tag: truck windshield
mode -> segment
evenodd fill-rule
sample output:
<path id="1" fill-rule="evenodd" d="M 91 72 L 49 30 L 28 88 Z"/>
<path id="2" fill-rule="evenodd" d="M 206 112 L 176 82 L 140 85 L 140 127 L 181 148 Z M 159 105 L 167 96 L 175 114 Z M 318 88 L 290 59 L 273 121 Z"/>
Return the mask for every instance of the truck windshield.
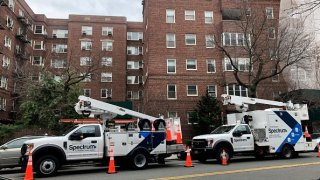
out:
<path id="1" fill-rule="evenodd" d="M 213 131 L 212 130 L 211 134 L 226 134 L 230 132 L 235 126 L 233 125 L 231 126 L 221 126 L 217 128 Z"/>

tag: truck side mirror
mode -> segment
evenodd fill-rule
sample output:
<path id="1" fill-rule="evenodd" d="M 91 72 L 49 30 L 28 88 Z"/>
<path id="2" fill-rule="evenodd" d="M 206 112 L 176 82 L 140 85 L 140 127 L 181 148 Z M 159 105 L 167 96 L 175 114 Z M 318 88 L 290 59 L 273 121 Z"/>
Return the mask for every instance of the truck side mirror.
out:
<path id="1" fill-rule="evenodd" d="M 83 137 L 82 133 L 74 132 L 76 133 L 73 133 L 70 135 L 69 140 L 82 140 L 83 138 Z"/>
<path id="2" fill-rule="evenodd" d="M 0 149 L 5 150 L 8 148 L 7 145 L 2 145 L 1 147 L 0 145 Z"/>
<path id="3" fill-rule="evenodd" d="M 241 137 L 242 135 L 243 134 L 239 131 L 234 131 L 233 134 L 234 137 Z"/>

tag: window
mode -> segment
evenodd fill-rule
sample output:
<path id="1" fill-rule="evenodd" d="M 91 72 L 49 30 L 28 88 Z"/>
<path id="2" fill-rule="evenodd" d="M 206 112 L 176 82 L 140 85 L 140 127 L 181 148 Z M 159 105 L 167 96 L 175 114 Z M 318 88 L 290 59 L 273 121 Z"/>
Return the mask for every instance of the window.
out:
<path id="1" fill-rule="evenodd" d="M 89 57 L 80 57 L 80 66 L 90 66 L 91 64 L 91 58 Z"/>
<path id="2" fill-rule="evenodd" d="M 196 45 L 196 35 L 194 34 L 185 34 L 185 44 L 188 45 Z"/>
<path id="3" fill-rule="evenodd" d="M 250 35 L 247 35 L 247 37 L 245 37 L 243 33 L 229 33 L 225 32 L 225 34 L 224 32 L 222 36 L 223 40 L 222 38 L 223 44 L 225 46 L 246 46 L 246 41 L 247 41 L 248 41 L 249 46 L 250 44 Z M 248 39 L 246 40 L 247 39 L 246 38 Z"/>
<path id="4" fill-rule="evenodd" d="M 67 45 L 65 44 L 53 44 L 52 47 L 52 52 L 59 53 L 67 53 Z"/>
<path id="5" fill-rule="evenodd" d="M 187 116 L 188 124 L 199 124 L 196 122 L 192 122 L 191 118 L 195 115 L 196 115 L 195 112 L 187 112 Z"/>
<path id="6" fill-rule="evenodd" d="M 236 59 L 232 59 L 233 65 L 237 67 L 238 71 L 249 71 L 250 67 L 250 59 L 246 58 L 234 58 Z M 231 63 L 229 58 L 225 58 L 224 61 L 224 70 L 227 71 L 233 71 L 234 69 L 234 68 Z"/>
<path id="7" fill-rule="evenodd" d="M 13 0 L 9 0 L 8 3 L 8 7 L 13 11 L 14 11 L 15 3 L 15 1 Z"/>
<path id="8" fill-rule="evenodd" d="M 216 72 L 215 67 L 215 60 L 211 59 L 208 59 L 206 60 L 207 64 L 207 73 L 215 73 Z"/>
<path id="9" fill-rule="evenodd" d="M 40 81 L 41 78 L 39 73 L 33 73 L 35 74 L 30 74 L 30 77 L 31 81 L 35 81 L 36 82 Z"/>
<path id="10" fill-rule="evenodd" d="M 198 96 L 198 90 L 197 85 L 187 85 L 187 96 Z"/>
<path id="11" fill-rule="evenodd" d="M 272 76 L 272 82 L 278 82 L 279 80 L 279 74 Z M 272 69 L 272 72 L 270 73 L 274 74 L 278 72 L 277 71 L 276 69 Z"/>
<path id="12" fill-rule="evenodd" d="M 111 98 L 112 96 L 112 89 L 101 89 L 101 98 Z"/>
<path id="13" fill-rule="evenodd" d="M 195 20 L 195 10 L 185 10 L 185 20 Z"/>
<path id="14" fill-rule="evenodd" d="M 206 11 L 204 12 L 205 18 L 205 23 L 208 24 L 212 24 L 213 22 L 213 11 Z"/>
<path id="15" fill-rule="evenodd" d="M 82 127 L 73 133 L 82 134 L 83 136 L 83 138 L 92 137 L 100 137 L 101 135 L 99 126 L 95 125 L 89 125 L 91 126 L 86 126 Z"/>
<path id="16" fill-rule="evenodd" d="M 169 74 L 170 73 L 175 74 L 176 72 L 176 59 L 167 59 L 167 73 Z"/>
<path id="17" fill-rule="evenodd" d="M 143 38 L 143 33 L 141 32 L 127 32 L 127 40 L 135 40 L 136 41 L 144 39 Z"/>
<path id="18" fill-rule="evenodd" d="M 269 49 L 269 56 L 271 60 L 273 60 L 277 59 L 277 52 L 273 49 Z"/>
<path id="19" fill-rule="evenodd" d="M 54 80 L 58 82 L 61 82 L 64 76 L 62 75 L 54 75 Z"/>
<path id="20" fill-rule="evenodd" d="M 142 91 L 127 91 L 127 99 L 133 99 L 137 100 L 141 98 L 139 97 L 142 97 Z"/>
<path id="21" fill-rule="evenodd" d="M 102 35 L 105 36 L 113 36 L 113 27 L 102 27 Z"/>
<path id="22" fill-rule="evenodd" d="M 34 41 L 34 49 L 37 50 L 44 50 L 44 45 L 43 41 Z"/>
<path id="23" fill-rule="evenodd" d="M 32 61 L 32 65 L 37 66 L 43 66 L 44 64 L 42 56 L 33 56 Z"/>
<path id="24" fill-rule="evenodd" d="M 251 132 L 248 126 L 246 125 L 241 125 L 239 126 L 234 130 L 241 133 L 242 134 L 251 134 Z"/>
<path id="25" fill-rule="evenodd" d="M 127 61 L 127 69 L 136 69 L 143 68 L 143 64 L 142 61 Z"/>
<path id="26" fill-rule="evenodd" d="M 166 36 L 166 42 L 167 48 L 175 48 L 176 46 L 175 38 L 175 34 L 173 33 L 167 33 Z"/>
<path id="27" fill-rule="evenodd" d="M 0 88 L 7 89 L 8 78 L 7 78 L 3 76 L 1 76 L 0 79 L 1 83 L 0 81 Z"/>
<path id="28" fill-rule="evenodd" d="M 81 49 L 84 50 L 91 50 L 92 48 L 92 42 L 90 41 L 81 41 Z"/>
<path id="29" fill-rule="evenodd" d="M 13 29 L 13 21 L 8 15 L 6 18 L 6 25 L 8 28 Z"/>
<path id="30" fill-rule="evenodd" d="M 2 97 L 0 97 L 0 109 L 5 111 L 6 109 L 6 99 Z"/>
<path id="31" fill-rule="evenodd" d="M 92 35 L 92 27 L 90 26 L 82 26 L 82 35 Z"/>
<path id="32" fill-rule="evenodd" d="M 143 83 L 142 76 L 127 76 L 127 84 L 136 84 Z"/>
<path id="33" fill-rule="evenodd" d="M 167 99 L 177 99 L 176 85 L 167 85 Z"/>
<path id="34" fill-rule="evenodd" d="M 178 117 L 178 113 L 176 112 L 168 112 L 168 118 L 173 118 Z"/>
<path id="35" fill-rule="evenodd" d="M 281 92 L 282 91 L 275 91 L 277 92 L 272 92 L 272 95 L 274 100 L 278 100 L 280 96 Z"/>
<path id="36" fill-rule="evenodd" d="M 101 73 L 101 82 L 112 82 L 112 73 Z"/>
<path id="37" fill-rule="evenodd" d="M 208 85 L 207 89 L 209 96 L 216 97 L 216 86 L 214 85 Z"/>
<path id="38" fill-rule="evenodd" d="M 113 49 L 113 42 L 111 41 L 102 41 L 102 50 L 107 51 L 112 51 Z"/>
<path id="39" fill-rule="evenodd" d="M 12 42 L 10 37 L 9 37 L 5 35 L 4 42 L 4 46 L 9 48 L 11 51 L 11 42 Z"/>
<path id="40" fill-rule="evenodd" d="M 294 67 L 290 69 L 290 71 L 291 79 L 293 80 L 306 81 L 307 79 L 307 74 L 305 70 L 301 68 L 298 67 Z"/>
<path id="41" fill-rule="evenodd" d="M 82 81 L 83 82 L 91 82 L 91 74 L 89 73 L 80 73 L 80 76 L 84 78 Z"/>
<path id="42" fill-rule="evenodd" d="M 66 61 L 64 60 L 58 59 L 54 59 L 52 60 L 51 61 L 51 67 L 56 68 L 65 68 L 66 66 Z"/>
<path id="43" fill-rule="evenodd" d="M 212 35 L 205 35 L 206 44 L 206 48 L 214 48 L 215 47 L 214 40 L 214 36 Z"/>
<path id="44" fill-rule="evenodd" d="M 169 9 L 167 9 L 166 12 L 166 23 L 175 23 L 175 10 Z"/>
<path id="45" fill-rule="evenodd" d="M 266 13 L 267 19 L 273 19 L 274 17 L 273 12 L 273 8 L 271 7 L 267 7 L 266 9 Z"/>
<path id="46" fill-rule="evenodd" d="M 8 57 L 4 55 L 3 56 L 3 60 L 2 65 L 4 68 L 8 68 L 10 64 L 10 60 L 9 57 Z"/>
<path id="47" fill-rule="evenodd" d="M 87 97 L 90 97 L 91 95 L 91 89 L 83 89 L 83 95 Z"/>
<path id="48" fill-rule="evenodd" d="M 186 62 L 186 69 L 189 70 L 197 70 L 197 60 L 195 59 L 187 59 Z"/>
<path id="49" fill-rule="evenodd" d="M 225 87 L 226 88 L 225 90 L 228 95 L 233 95 L 237 96 L 248 97 L 248 92 L 247 88 L 244 87 L 239 85 L 234 84 L 230 84 Z"/>
<path id="50" fill-rule="evenodd" d="M 137 46 L 128 46 L 127 49 L 127 54 L 130 55 L 142 55 L 143 53 L 143 47 Z"/>
<path id="51" fill-rule="evenodd" d="M 104 66 L 112 66 L 112 57 L 102 57 L 101 61 L 101 65 Z"/>
<path id="52" fill-rule="evenodd" d="M 275 39 L 275 28 L 268 28 L 268 38 L 273 39 Z"/>
<path id="53" fill-rule="evenodd" d="M 40 25 L 35 25 L 34 32 L 36 34 L 44 34 L 44 26 Z"/>
<path id="54" fill-rule="evenodd" d="M 52 37 L 55 38 L 67 38 L 68 36 L 68 30 L 54 29 L 52 32 Z"/>

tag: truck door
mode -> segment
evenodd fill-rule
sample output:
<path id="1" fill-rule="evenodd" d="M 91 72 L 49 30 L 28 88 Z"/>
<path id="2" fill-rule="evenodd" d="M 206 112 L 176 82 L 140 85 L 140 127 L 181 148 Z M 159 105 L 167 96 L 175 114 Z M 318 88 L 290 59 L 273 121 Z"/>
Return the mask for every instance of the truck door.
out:
<path id="1" fill-rule="evenodd" d="M 101 158 L 103 155 L 103 136 L 101 133 L 100 126 L 98 125 L 88 125 L 79 128 L 71 134 L 70 135 L 66 143 L 66 146 L 64 143 L 64 147 L 67 147 L 67 151 L 66 155 L 68 160 L 79 159 L 94 159 Z"/>
<path id="2" fill-rule="evenodd" d="M 254 150 L 254 143 L 253 136 L 248 125 L 239 125 L 233 132 L 233 142 L 234 150 L 237 151 L 250 151 Z"/>

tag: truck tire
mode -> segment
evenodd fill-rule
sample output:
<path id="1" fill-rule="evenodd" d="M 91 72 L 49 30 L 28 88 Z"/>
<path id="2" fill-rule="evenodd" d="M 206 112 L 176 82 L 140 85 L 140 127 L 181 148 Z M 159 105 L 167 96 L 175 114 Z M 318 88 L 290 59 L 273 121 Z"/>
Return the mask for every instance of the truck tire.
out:
<path id="1" fill-rule="evenodd" d="M 35 168 L 36 174 L 42 177 L 47 177 L 55 175 L 59 167 L 60 166 L 59 161 L 55 156 L 50 155 L 46 155 L 41 157 L 36 161 Z"/>
<path id="2" fill-rule="evenodd" d="M 232 156 L 231 152 L 232 153 L 230 149 L 226 147 L 219 147 L 216 152 L 217 152 L 216 156 L 216 160 L 220 163 L 222 163 L 223 150 L 225 153 L 225 157 L 226 155 L 227 162 L 229 162 Z"/>
<path id="3" fill-rule="evenodd" d="M 285 159 L 289 159 L 293 158 L 295 154 L 294 150 L 291 145 L 286 144 L 286 145 L 283 146 L 281 152 L 281 157 Z"/>
<path id="4" fill-rule="evenodd" d="M 136 151 L 131 157 L 131 164 L 133 169 L 142 169 L 146 168 L 146 167 L 148 164 L 148 158 L 145 152 L 141 151 Z"/>

